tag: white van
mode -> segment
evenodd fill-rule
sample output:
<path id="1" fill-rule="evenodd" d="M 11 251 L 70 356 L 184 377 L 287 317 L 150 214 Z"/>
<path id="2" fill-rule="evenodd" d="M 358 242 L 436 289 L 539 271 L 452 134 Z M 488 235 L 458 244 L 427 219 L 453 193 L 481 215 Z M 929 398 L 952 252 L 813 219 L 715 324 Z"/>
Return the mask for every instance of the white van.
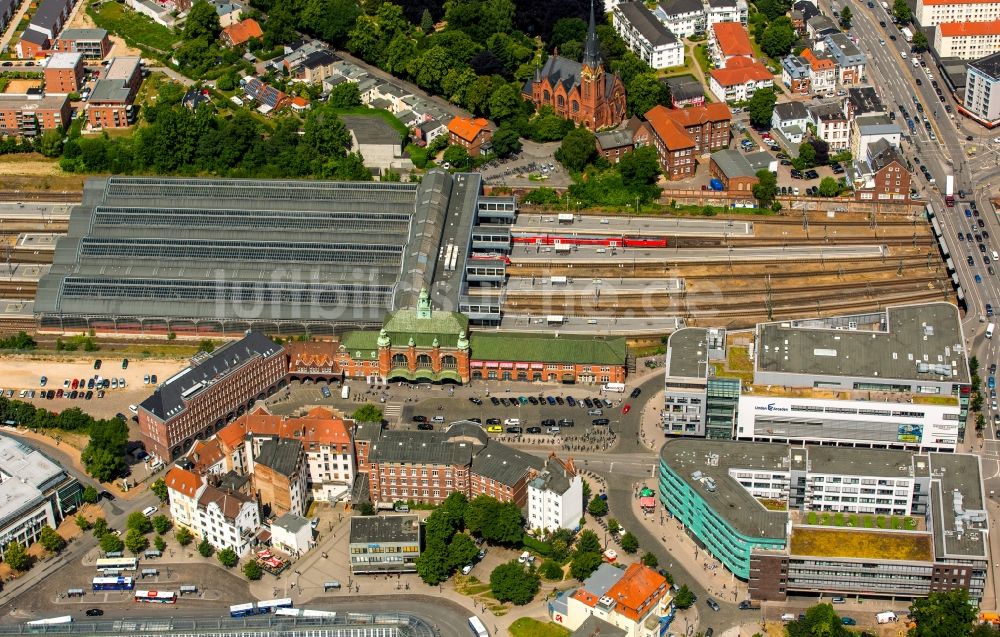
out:
<path id="1" fill-rule="evenodd" d="M 145 508 L 142 512 L 143 515 L 148 518 L 152 516 L 153 514 L 157 512 L 158 508 L 154 506 L 150 506 Z"/>
<path id="2" fill-rule="evenodd" d="M 891 611 L 885 611 L 876 614 L 876 619 L 878 624 L 884 624 L 899 621 L 895 613 Z"/>
<path id="3" fill-rule="evenodd" d="M 991 339 L 995 329 L 995 324 L 991 322 L 987 325 L 985 334 L 987 339 Z"/>
<path id="4" fill-rule="evenodd" d="M 518 426 L 522 423 L 521 422 L 519 418 L 508 418 L 504 420 L 504 425 L 507 426 Z"/>
<path id="5" fill-rule="evenodd" d="M 341 396 L 344 400 L 348 399 L 350 395 L 350 388 L 347 384 L 342 386 Z"/>
<path id="6" fill-rule="evenodd" d="M 790 613 L 786 613 L 781 615 L 780 620 L 783 622 L 791 622 L 796 620 L 796 616 Z"/>
<path id="7" fill-rule="evenodd" d="M 603 388 L 605 392 L 625 393 L 625 383 L 613 383 L 609 382 L 604 385 Z"/>
<path id="8" fill-rule="evenodd" d="M 1000 261 L 1000 252 L 999 254 L 996 250 L 992 250 L 994 251 L 991 251 L 991 256 L 993 261 Z"/>
<path id="9" fill-rule="evenodd" d="M 523 564 L 527 562 L 530 557 L 530 553 L 526 550 L 519 556 L 518 561 L 518 562 Z"/>

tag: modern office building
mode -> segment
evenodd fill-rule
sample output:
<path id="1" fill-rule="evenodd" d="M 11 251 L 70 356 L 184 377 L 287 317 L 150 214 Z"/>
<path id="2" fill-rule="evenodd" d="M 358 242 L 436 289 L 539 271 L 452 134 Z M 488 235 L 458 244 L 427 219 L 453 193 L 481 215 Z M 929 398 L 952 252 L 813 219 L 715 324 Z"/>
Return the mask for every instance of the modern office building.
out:
<path id="1" fill-rule="evenodd" d="M 351 574 L 379 574 L 416 572 L 415 562 L 421 552 L 421 526 L 417 515 L 381 515 L 377 516 L 352 516 L 350 526 L 349 553 Z"/>
<path id="2" fill-rule="evenodd" d="M 722 329 L 685 328 L 672 333 L 667 342 L 664 403 L 662 415 L 663 431 L 668 436 L 688 436 L 731 439 L 740 388 L 740 379 L 728 377 L 722 366 L 710 362 L 726 359 L 726 331 Z"/>
<path id="3" fill-rule="evenodd" d="M 83 487 L 56 462 L 37 449 L 12 437 L 0 435 L 0 560 L 8 543 L 15 541 L 26 547 L 38 540 L 42 526 L 56 527 L 81 505 Z"/>
<path id="4" fill-rule="evenodd" d="M 701 545 L 735 575 L 748 582 L 752 599 L 781 600 L 792 594 L 868 595 L 898 598 L 918 598 L 935 591 L 965 588 L 975 600 L 982 598 L 988 564 L 987 541 L 988 525 L 978 457 L 972 455 L 740 442 L 721 443 L 679 438 L 663 445 L 660 456 L 660 498 L 663 505 Z"/>

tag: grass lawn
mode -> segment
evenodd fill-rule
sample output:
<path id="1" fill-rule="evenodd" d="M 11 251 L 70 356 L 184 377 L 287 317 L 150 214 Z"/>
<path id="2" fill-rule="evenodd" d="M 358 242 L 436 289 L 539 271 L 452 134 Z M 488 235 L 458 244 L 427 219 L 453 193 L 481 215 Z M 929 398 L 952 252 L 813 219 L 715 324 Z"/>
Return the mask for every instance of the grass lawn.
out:
<path id="1" fill-rule="evenodd" d="M 805 521 L 810 525 L 832 526 L 875 529 L 916 530 L 918 525 L 912 517 L 888 516 L 834 512 L 820 512 L 812 511 L 807 513 Z"/>
<path id="2" fill-rule="evenodd" d="M 569 630 L 552 622 L 543 622 L 527 617 L 522 617 L 513 622 L 509 629 L 510 634 L 514 637 L 567 637 L 571 634 Z"/>
<path id="3" fill-rule="evenodd" d="M 858 558 L 875 557 L 893 560 L 919 560 L 928 561 L 932 559 L 931 536 L 924 534 L 900 534 L 858 530 L 816 529 L 805 527 L 793 527 L 791 539 L 791 552 L 795 555 L 831 557 L 853 557 Z"/>
<path id="4" fill-rule="evenodd" d="M 704 74 L 706 77 L 710 74 L 711 66 L 708 53 L 708 48 L 707 44 L 700 44 L 694 47 L 694 51 L 695 57 Z"/>
<path id="5" fill-rule="evenodd" d="M 334 113 L 338 115 L 352 115 L 375 116 L 380 117 L 392 126 L 405 138 L 409 135 L 409 132 L 403 124 L 393 114 L 386 110 L 363 107 L 355 107 L 351 108 L 341 108 L 333 109 Z"/>
<path id="6" fill-rule="evenodd" d="M 92 6 L 88 6 L 87 11 L 98 27 L 103 28 L 121 37 L 131 46 L 145 46 L 166 53 L 172 50 L 174 44 L 181 39 L 171 30 L 154 22 L 148 17 L 126 9 L 123 5 L 116 2 L 105 2 L 96 9 Z"/>

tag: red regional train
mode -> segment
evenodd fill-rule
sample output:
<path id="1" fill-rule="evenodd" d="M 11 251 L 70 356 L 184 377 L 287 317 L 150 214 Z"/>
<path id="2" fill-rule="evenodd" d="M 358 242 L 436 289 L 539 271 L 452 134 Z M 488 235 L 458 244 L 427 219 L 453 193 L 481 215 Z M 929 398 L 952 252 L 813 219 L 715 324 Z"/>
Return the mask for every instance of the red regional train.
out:
<path id="1" fill-rule="evenodd" d="M 667 237 L 621 235 L 613 236 L 587 235 L 543 234 L 522 234 L 515 232 L 512 235 L 512 242 L 516 244 L 543 245 L 553 245 L 557 244 L 570 245 L 589 245 L 615 247 L 630 247 L 663 248 L 667 247 Z"/>

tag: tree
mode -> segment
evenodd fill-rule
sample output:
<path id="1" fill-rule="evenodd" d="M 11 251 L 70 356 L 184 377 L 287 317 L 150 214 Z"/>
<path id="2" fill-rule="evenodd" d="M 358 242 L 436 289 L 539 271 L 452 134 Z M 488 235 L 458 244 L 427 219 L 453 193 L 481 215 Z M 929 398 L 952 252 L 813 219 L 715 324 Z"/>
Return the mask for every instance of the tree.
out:
<path id="1" fill-rule="evenodd" d="M 5 546 L 3 559 L 15 572 L 23 572 L 29 569 L 31 565 L 32 559 L 23 545 L 16 541 L 12 540 Z"/>
<path id="2" fill-rule="evenodd" d="M 583 127 L 574 129 L 565 135 L 559 148 L 555 154 L 555 158 L 559 161 L 569 170 L 577 172 L 581 171 L 597 157 L 595 136 Z"/>
<path id="3" fill-rule="evenodd" d="M 810 168 L 816 165 L 815 163 L 816 159 L 816 152 L 814 147 L 809 142 L 805 142 L 799 145 L 798 157 L 797 158 L 804 168 Z"/>
<path id="4" fill-rule="evenodd" d="M 432 15 L 429 10 L 425 8 L 422 15 L 421 22 L 421 29 L 425 34 L 429 34 L 433 30 L 434 26 L 434 20 Z"/>
<path id="5" fill-rule="evenodd" d="M 154 537 L 153 544 L 154 548 L 158 551 L 162 553 L 166 548 L 166 540 L 159 534 Z"/>
<path id="6" fill-rule="evenodd" d="M 786 16 L 781 16 L 769 23 L 764 30 L 760 40 L 760 44 L 762 51 L 772 58 L 782 58 L 790 52 L 798 37 L 790 19 Z"/>
<path id="7" fill-rule="evenodd" d="M 516 605 L 524 605 L 531 602 L 540 587 L 540 578 L 534 567 L 526 568 L 516 560 L 512 560 L 497 567 L 490 573 L 490 588 L 495 598 L 502 603 L 509 601 Z"/>
<path id="8" fill-rule="evenodd" d="M 221 30 L 218 14 L 214 6 L 205 0 L 198 0 L 189 10 L 184 26 L 183 35 L 185 40 L 204 39 L 211 43 L 219 37 Z"/>
<path id="9" fill-rule="evenodd" d="M 652 568 L 656 568 L 658 565 L 658 559 L 655 554 L 647 551 L 643 555 L 641 559 L 641 563 L 646 566 Z"/>
<path id="10" fill-rule="evenodd" d="M 473 562 L 478 553 L 478 548 L 471 536 L 465 533 L 456 533 L 448 546 L 448 563 L 451 569 L 458 569 Z"/>
<path id="11" fill-rule="evenodd" d="M 818 604 L 807 609 L 804 618 L 789 623 L 786 628 L 789 637 L 812 637 L 820 635 L 824 637 L 848 637 L 854 634 L 842 624 L 841 619 L 830 604 Z"/>
<path id="12" fill-rule="evenodd" d="M 559 581 L 563 578 L 563 568 L 559 563 L 552 559 L 546 559 L 541 563 L 539 570 L 540 574 L 546 579 Z"/>
<path id="13" fill-rule="evenodd" d="M 497 130 L 492 137 L 493 153 L 499 158 L 505 158 L 509 156 L 521 152 L 522 146 L 517 130 L 506 124 L 502 124 Z"/>
<path id="14" fill-rule="evenodd" d="M 148 533 L 153 530 L 153 525 L 150 519 L 148 518 L 141 512 L 136 511 L 130 514 L 127 519 L 126 527 L 131 530 L 133 529 L 138 531 L 143 534 Z"/>
<path id="15" fill-rule="evenodd" d="M 263 570 L 259 564 L 254 560 L 248 560 L 243 567 L 243 572 L 247 579 L 253 581 L 260 580 L 263 574 Z"/>
<path id="16" fill-rule="evenodd" d="M 753 126 L 761 128 L 770 126 L 771 120 L 776 99 L 776 95 L 773 89 L 769 88 L 762 88 L 756 90 L 747 105 L 750 121 Z"/>
<path id="17" fill-rule="evenodd" d="M 450 145 L 445 150 L 443 157 L 444 162 L 450 164 L 452 168 L 461 169 L 467 167 L 470 162 L 470 158 L 466 149 L 457 145 Z"/>
<path id="18" fill-rule="evenodd" d="M 383 411 L 375 405 L 370 403 L 367 403 L 354 411 L 351 417 L 355 422 L 365 422 L 382 423 L 383 419 Z"/>
<path id="19" fill-rule="evenodd" d="M 349 108 L 356 107 L 361 105 L 361 99 L 357 83 L 353 82 L 342 82 L 332 88 L 327 99 L 327 104 L 334 108 Z"/>
<path id="20" fill-rule="evenodd" d="M 120 552 L 124 549 L 124 544 L 118 536 L 111 533 L 106 533 L 99 539 L 99 544 L 101 549 L 105 554 L 110 553 Z"/>
<path id="21" fill-rule="evenodd" d="M 415 562 L 415 568 L 422 581 L 431 586 L 436 585 L 445 580 L 453 572 L 449 565 L 447 545 L 440 538 L 434 537 L 427 540 L 425 548 L 417 558 Z"/>
<path id="22" fill-rule="evenodd" d="M 149 544 L 148 539 L 142 532 L 135 528 L 130 528 L 125 537 L 125 546 L 132 553 L 137 555 L 146 549 Z"/>
<path id="23" fill-rule="evenodd" d="M 617 164 L 617 168 L 622 177 L 623 183 L 628 187 L 648 185 L 656 183 L 657 179 L 661 172 L 657 150 L 652 146 L 643 146 L 632 151 L 624 153 Z"/>
<path id="24" fill-rule="evenodd" d="M 819 186 L 819 194 L 824 197 L 834 197 L 840 194 L 840 185 L 834 177 L 827 176 L 822 179 Z"/>
<path id="25" fill-rule="evenodd" d="M 181 546 L 186 546 L 190 544 L 194 539 L 192 534 L 190 530 L 185 527 L 180 527 L 175 533 L 175 538 Z"/>
<path id="26" fill-rule="evenodd" d="M 94 538 L 95 537 L 99 539 L 108 533 L 108 526 L 107 521 L 103 518 L 96 518 L 92 526 Z"/>
<path id="27" fill-rule="evenodd" d="M 764 169 L 757 171 L 756 175 L 758 182 L 752 186 L 752 191 L 760 208 L 766 208 L 771 206 L 778 192 L 777 181 L 777 176 L 769 170 Z"/>
<path id="28" fill-rule="evenodd" d="M 155 481 L 150 485 L 150 489 L 159 499 L 162 504 L 168 501 L 168 490 L 164 480 L 162 478 Z"/>
<path id="29" fill-rule="evenodd" d="M 695 597 L 692 591 L 688 588 L 686 584 L 682 584 L 674 598 L 674 605 L 681 610 L 689 608 L 695 602 Z"/>
<path id="30" fill-rule="evenodd" d="M 343 158 L 351 146 L 351 137 L 343 122 L 335 113 L 330 106 L 311 109 L 304 124 L 301 142 L 315 153 L 316 157 L 325 159 L 330 158 Z"/>
<path id="31" fill-rule="evenodd" d="M 58 157 L 62 154 L 64 134 L 59 128 L 47 130 L 39 140 L 37 147 L 38 151 L 43 155 L 50 158 Z"/>
<path id="32" fill-rule="evenodd" d="M 576 550 L 580 552 L 595 552 L 600 553 L 602 550 L 602 546 L 600 540 L 595 532 L 589 529 L 586 529 L 580 533 L 576 543 Z"/>
<path id="33" fill-rule="evenodd" d="M 912 47 L 918 52 L 927 50 L 929 44 L 926 36 L 921 29 L 916 29 L 911 43 Z"/>
<path id="34" fill-rule="evenodd" d="M 666 86 L 652 72 L 643 72 L 634 76 L 625 86 L 628 111 L 632 116 L 640 116 L 659 104 L 669 103 Z"/>
<path id="35" fill-rule="evenodd" d="M 217 554 L 218 561 L 226 568 L 232 568 L 239 562 L 239 558 L 235 551 L 230 547 L 226 547 Z"/>
<path id="36" fill-rule="evenodd" d="M 629 554 L 633 554 L 637 552 L 639 545 L 638 540 L 635 535 L 630 532 L 626 532 L 621 538 L 620 542 L 621 544 L 622 550 Z"/>
<path id="37" fill-rule="evenodd" d="M 364 516 L 370 516 L 375 514 L 376 512 L 374 505 L 370 502 L 365 501 L 361 503 L 357 508 L 359 513 Z"/>
<path id="38" fill-rule="evenodd" d="M 578 552 L 572 557 L 570 568 L 570 574 L 580 581 L 584 581 L 600 566 L 603 561 L 601 553 L 593 552 Z"/>
<path id="39" fill-rule="evenodd" d="M 95 421 L 95 426 L 89 428 L 90 441 L 81 453 L 81 459 L 87 472 L 96 479 L 103 482 L 109 481 L 121 474 L 125 467 L 125 454 L 128 437 L 127 424 L 115 418 L 110 420 Z"/>
<path id="40" fill-rule="evenodd" d="M 172 524 L 169 518 L 163 515 L 158 515 L 152 518 L 152 525 L 156 532 L 161 535 L 166 533 L 171 528 Z"/>
<path id="41" fill-rule="evenodd" d="M 851 23 L 853 14 L 849 6 L 845 5 L 841 11 L 840 20 L 840 24 L 843 30 L 849 30 L 851 27 Z"/>
<path id="42" fill-rule="evenodd" d="M 91 528 L 91 524 L 86 517 L 81 514 L 76 516 L 75 521 L 76 525 L 84 532 Z"/>
<path id="43" fill-rule="evenodd" d="M 65 540 L 50 526 L 45 525 L 40 529 L 39 541 L 46 550 L 52 553 L 56 553 L 64 548 L 66 544 Z"/>
<path id="44" fill-rule="evenodd" d="M 588 505 L 587 510 L 592 516 L 601 517 L 608 513 L 608 506 L 605 500 L 602 499 L 599 495 L 595 495 Z"/>
<path id="45" fill-rule="evenodd" d="M 97 503 L 99 499 L 99 495 L 98 490 L 91 486 L 88 486 L 83 489 L 82 498 L 83 502 L 88 503 Z"/>
<path id="46" fill-rule="evenodd" d="M 214 547 L 209 543 L 207 539 L 202 539 L 202 541 L 198 544 L 197 549 L 200 555 L 207 558 L 211 556 L 214 552 Z"/>
<path id="47" fill-rule="evenodd" d="M 912 19 L 912 13 L 906 0 L 895 0 L 893 4 L 893 14 L 901 23 L 909 23 Z"/>
<path id="48" fill-rule="evenodd" d="M 613 534 L 618 532 L 621 527 L 620 523 L 614 518 L 609 518 L 607 521 L 607 528 L 608 532 Z"/>
<path id="49" fill-rule="evenodd" d="M 910 637 L 966 637 L 971 634 L 972 624 L 976 617 L 976 609 L 969 604 L 968 592 L 964 589 L 957 589 L 947 592 L 932 592 L 928 597 L 914 600 L 909 609 L 916 626 L 909 631 Z"/>

